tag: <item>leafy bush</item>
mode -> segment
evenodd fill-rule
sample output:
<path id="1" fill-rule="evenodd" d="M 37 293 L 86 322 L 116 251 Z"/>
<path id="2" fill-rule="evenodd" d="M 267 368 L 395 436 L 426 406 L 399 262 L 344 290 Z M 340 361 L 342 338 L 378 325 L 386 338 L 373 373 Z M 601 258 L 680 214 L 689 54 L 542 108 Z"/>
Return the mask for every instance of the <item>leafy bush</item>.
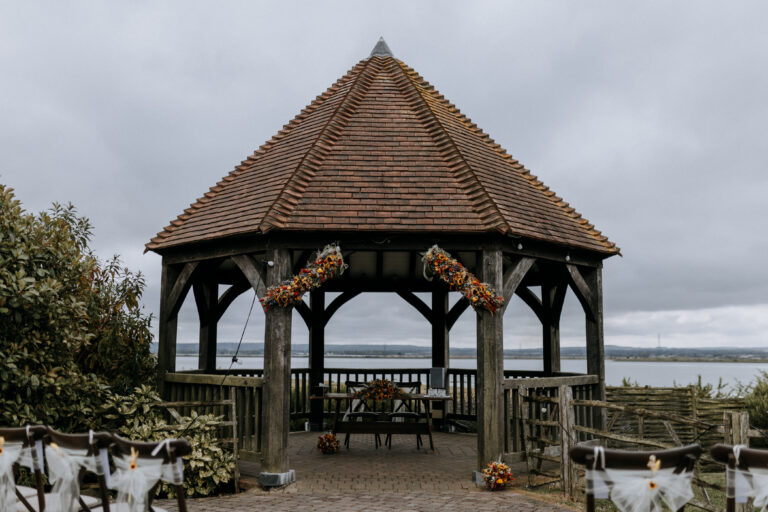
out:
<path id="1" fill-rule="evenodd" d="M 189 440 L 192 446 L 192 453 L 184 458 L 185 492 L 187 496 L 209 496 L 227 488 L 232 481 L 235 463 L 232 452 L 221 447 L 218 437 L 222 417 L 213 415 L 198 415 L 193 412 L 191 416 L 173 415 L 172 425 L 163 416 L 165 411 L 155 405 L 161 398 L 151 387 L 142 386 L 135 389 L 131 395 L 123 396 L 115 396 L 108 402 L 104 417 L 119 435 L 138 441 L 159 441 L 166 438 L 183 438 Z M 175 493 L 172 486 L 164 483 L 159 488 L 159 493 L 173 497 Z"/>
<path id="2" fill-rule="evenodd" d="M 145 284 L 142 276 L 122 267 L 118 257 L 102 263 L 90 251 L 91 226 L 88 220 L 78 216 L 75 207 L 55 205 L 50 211 L 36 215 L 25 212 L 11 189 L 0 184 L 0 425 L 16 426 L 31 423 L 46 424 L 63 431 L 82 431 L 89 428 L 110 430 L 138 440 L 153 440 L 182 435 L 181 430 L 171 428 L 152 404 L 160 399 L 153 387 L 138 385 L 154 381 L 157 374 L 156 360 L 149 350 L 151 339 L 151 317 L 141 309 L 140 300 Z M 233 459 L 218 446 L 215 436 L 220 420 L 212 415 L 173 420 L 187 426 L 182 434 L 193 443 L 194 451 L 187 462 L 190 494 L 205 495 L 216 491 L 231 478 Z"/>

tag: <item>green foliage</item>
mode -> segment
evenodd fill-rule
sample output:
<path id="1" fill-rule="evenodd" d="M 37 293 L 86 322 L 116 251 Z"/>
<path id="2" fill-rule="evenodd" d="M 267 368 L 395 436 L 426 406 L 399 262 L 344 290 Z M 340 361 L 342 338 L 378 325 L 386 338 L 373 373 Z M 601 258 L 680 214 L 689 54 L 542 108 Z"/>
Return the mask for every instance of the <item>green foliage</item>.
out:
<path id="1" fill-rule="evenodd" d="M 151 333 L 151 316 L 143 313 L 139 304 L 145 284 L 143 276 L 121 266 L 120 259 L 116 256 L 101 265 L 94 265 L 89 276 L 90 288 L 87 305 L 89 329 L 93 336 L 86 346 L 82 347 L 75 358 L 83 371 L 100 375 L 117 393 L 127 393 L 136 386 L 155 379 L 157 375 L 155 357 L 150 353 Z"/>
<path id="2" fill-rule="evenodd" d="M 768 372 L 762 371 L 750 388 L 749 392 L 745 397 L 744 401 L 750 416 L 750 424 L 759 428 L 764 429 L 768 429 Z"/>
<path id="3" fill-rule="evenodd" d="M 78 216 L 74 207 L 55 204 L 50 211 L 35 215 L 25 212 L 10 188 L 0 185 L 0 425 L 45 424 L 64 431 L 81 431 L 90 428 L 114 431 L 136 440 L 155 440 L 182 435 L 193 443 L 194 453 L 186 460 L 189 494 L 205 495 L 215 492 L 232 478 L 232 455 L 223 451 L 215 439 L 220 419 L 213 416 L 174 419 L 182 428 L 173 428 L 153 404 L 160 399 L 153 387 L 139 385 L 156 380 L 156 360 L 149 350 L 151 339 L 151 316 L 144 314 L 139 302 L 145 285 L 142 275 L 123 268 L 117 256 L 102 264 L 89 250 L 91 226 L 87 219 Z"/>
<path id="4" fill-rule="evenodd" d="M 222 417 L 213 415 L 198 415 L 193 412 L 191 416 L 180 416 L 175 411 L 171 413 L 172 423 L 168 422 L 164 416 L 164 409 L 153 405 L 160 401 L 159 395 L 149 386 L 142 386 L 135 389 L 132 394 L 125 396 L 115 396 L 108 402 L 104 417 L 119 435 L 138 441 L 157 441 L 167 438 L 183 438 L 189 440 L 192 446 L 192 453 L 184 458 L 185 492 L 188 497 L 197 496 L 208 496 L 219 492 L 231 483 L 235 464 L 232 452 L 221 447 L 218 437 Z M 174 490 L 169 484 L 162 484 L 158 490 L 162 495 L 174 496 Z"/>

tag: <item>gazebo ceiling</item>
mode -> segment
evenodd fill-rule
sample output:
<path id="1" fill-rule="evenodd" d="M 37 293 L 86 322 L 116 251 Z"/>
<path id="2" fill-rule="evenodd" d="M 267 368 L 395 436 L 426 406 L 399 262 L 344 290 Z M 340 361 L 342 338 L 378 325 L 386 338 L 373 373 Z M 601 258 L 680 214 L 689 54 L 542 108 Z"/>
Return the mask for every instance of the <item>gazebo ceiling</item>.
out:
<path id="1" fill-rule="evenodd" d="M 448 234 L 494 233 L 527 238 L 609 255 L 618 253 L 618 248 L 483 132 L 412 69 L 393 56 L 381 39 L 367 59 L 363 59 L 268 141 L 182 213 L 146 245 L 147 250 L 159 250 L 234 236 L 259 235 L 272 231 L 443 233 Z"/>

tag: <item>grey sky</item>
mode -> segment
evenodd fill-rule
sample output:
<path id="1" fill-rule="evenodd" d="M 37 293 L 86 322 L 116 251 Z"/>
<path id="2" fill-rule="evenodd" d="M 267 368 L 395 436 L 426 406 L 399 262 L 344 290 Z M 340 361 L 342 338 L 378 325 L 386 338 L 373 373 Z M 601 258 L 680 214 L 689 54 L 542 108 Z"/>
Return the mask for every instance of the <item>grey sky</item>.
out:
<path id="1" fill-rule="evenodd" d="M 145 242 L 371 50 L 382 34 L 397 57 L 413 67 L 496 140 L 621 247 L 625 257 L 608 259 L 604 272 L 607 343 L 655 344 L 657 332 L 668 345 L 765 345 L 768 311 L 767 229 L 768 92 L 768 6 L 762 2 L 347 2 L 108 2 L 0 2 L 0 182 L 13 186 L 28 210 L 39 211 L 54 201 L 73 203 L 96 224 L 94 245 L 103 257 L 119 252 L 129 266 L 147 275 L 146 309 L 157 313 L 160 261 L 156 254 L 141 255 Z M 415 311 L 395 297 L 373 296 L 352 301 L 331 324 L 328 341 L 427 341 L 428 330 Z M 537 345 L 539 330 L 524 307 L 515 304 L 504 317 L 507 347 Z M 583 324 L 575 298 L 568 297 L 563 330 L 565 344 L 583 341 Z M 223 340 L 237 339 L 250 299 L 241 296 L 221 327 Z M 455 344 L 472 345 L 474 318 L 467 313 L 452 333 Z M 195 337 L 194 316 L 185 305 L 180 328 L 183 338 Z M 261 313 L 257 310 L 247 339 L 260 340 Z M 295 341 L 304 341 L 304 329 L 297 324 Z"/>

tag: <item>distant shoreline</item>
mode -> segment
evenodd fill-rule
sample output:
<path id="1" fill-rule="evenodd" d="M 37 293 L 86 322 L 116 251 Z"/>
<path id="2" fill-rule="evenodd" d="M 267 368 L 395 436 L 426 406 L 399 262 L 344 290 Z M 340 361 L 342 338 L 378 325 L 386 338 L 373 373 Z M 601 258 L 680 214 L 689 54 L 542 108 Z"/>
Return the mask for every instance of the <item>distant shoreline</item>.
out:
<path id="1" fill-rule="evenodd" d="M 768 363 L 768 358 L 706 358 L 684 357 L 605 357 L 606 360 L 621 362 L 666 362 L 670 363 L 683 362 L 716 363 Z M 415 355 L 399 354 L 335 354 L 325 354 L 325 358 L 352 359 L 430 359 L 432 356 L 419 354 Z M 542 357 L 530 356 L 504 356 L 504 360 L 538 360 Z M 476 356 L 464 355 L 453 355 L 450 359 L 476 359 Z M 585 360 L 585 357 L 569 356 L 562 356 L 560 360 Z M 177 357 L 197 357 L 197 353 L 177 353 Z M 263 357 L 263 354 L 247 354 L 240 353 L 239 357 Z M 235 353 L 218 353 L 216 357 L 232 357 Z M 306 352 L 291 354 L 295 357 L 309 357 Z"/>

